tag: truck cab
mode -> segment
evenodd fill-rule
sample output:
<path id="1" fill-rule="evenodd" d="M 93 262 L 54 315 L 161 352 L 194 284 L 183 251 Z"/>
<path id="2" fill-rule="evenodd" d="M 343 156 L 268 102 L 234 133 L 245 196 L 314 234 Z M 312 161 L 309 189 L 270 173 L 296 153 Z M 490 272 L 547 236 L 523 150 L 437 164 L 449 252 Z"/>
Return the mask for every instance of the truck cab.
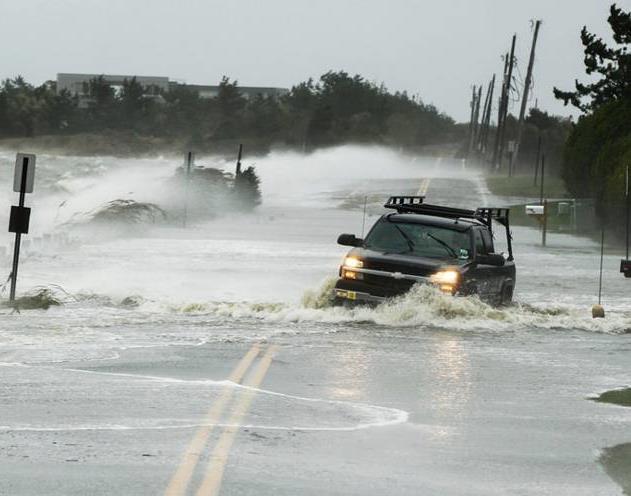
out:
<path id="1" fill-rule="evenodd" d="M 516 277 L 516 270 L 513 258 L 508 209 L 481 208 L 476 210 L 468 210 L 425 204 L 422 196 L 392 196 L 384 206 L 395 211 L 384 215 L 374 225 L 364 239 L 348 234 L 339 235 L 338 244 L 353 247 L 344 258 L 333 293 L 336 303 L 378 303 L 405 293 L 416 284 L 429 284 L 450 295 L 479 295 L 481 299 L 495 305 L 508 305 L 512 300 Z M 493 224 L 503 226 L 507 240 L 508 252 L 507 256 L 495 252 Z"/>

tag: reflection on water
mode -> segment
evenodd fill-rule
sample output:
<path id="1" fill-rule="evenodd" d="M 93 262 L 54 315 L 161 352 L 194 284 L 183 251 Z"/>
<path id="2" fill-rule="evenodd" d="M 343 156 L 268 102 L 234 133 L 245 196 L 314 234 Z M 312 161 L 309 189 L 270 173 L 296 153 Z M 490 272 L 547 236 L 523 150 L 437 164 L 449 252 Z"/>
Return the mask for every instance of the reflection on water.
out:
<path id="1" fill-rule="evenodd" d="M 424 389 L 429 386 L 429 398 L 425 395 L 420 399 L 424 402 L 429 401 L 429 407 L 437 418 L 446 419 L 458 419 L 465 415 L 471 396 L 472 383 L 469 357 L 463 346 L 460 338 L 452 336 L 438 335 L 433 338 L 433 348 L 432 359 L 428 364 L 431 383 L 424 385 Z M 453 430 L 449 429 L 439 430 L 435 431 L 442 436 L 447 435 Z"/>
<path id="2" fill-rule="evenodd" d="M 329 359 L 333 361 L 327 369 L 331 376 L 330 397 L 338 400 L 353 401 L 364 401 L 366 388 L 370 384 L 369 370 L 371 367 L 370 356 L 365 349 L 361 349 L 353 347 L 345 350 L 344 352 L 330 355 Z"/>

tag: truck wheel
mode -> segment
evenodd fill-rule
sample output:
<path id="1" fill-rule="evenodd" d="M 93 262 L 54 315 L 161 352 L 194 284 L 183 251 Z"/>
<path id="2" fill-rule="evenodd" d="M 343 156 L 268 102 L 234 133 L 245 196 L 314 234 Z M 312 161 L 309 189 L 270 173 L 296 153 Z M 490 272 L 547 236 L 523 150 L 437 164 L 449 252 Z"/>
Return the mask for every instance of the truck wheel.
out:
<path id="1" fill-rule="evenodd" d="M 507 306 L 511 304 L 513 297 L 513 288 L 512 286 L 507 284 L 508 285 L 504 285 L 502 289 L 500 302 L 500 306 Z"/>

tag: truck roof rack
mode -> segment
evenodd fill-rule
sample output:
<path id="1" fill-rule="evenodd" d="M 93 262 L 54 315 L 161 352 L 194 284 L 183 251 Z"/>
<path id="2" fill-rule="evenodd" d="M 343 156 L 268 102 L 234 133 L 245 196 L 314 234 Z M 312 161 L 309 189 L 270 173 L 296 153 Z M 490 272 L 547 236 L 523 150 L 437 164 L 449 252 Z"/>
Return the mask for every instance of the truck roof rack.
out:
<path id="1" fill-rule="evenodd" d="M 400 213 L 413 213 L 454 219 L 461 218 L 468 218 L 483 221 L 483 219 L 478 217 L 475 211 L 471 210 L 454 208 L 435 205 L 425 204 L 423 196 L 391 196 L 384 205 L 385 208 L 393 209 Z"/>
<path id="2" fill-rule="evenodd" d="M 506 208 L 494 208 L 482 207 L 475 210 L 462 209 L 426 204 L 424 202 L 424 196 L 391 196 L 384 205 L 385 208 L 396 210 L 399 213 L 411 213 L 455 219 L 463 218 L 476 220 L 486 225 L 489 229 L 493 230 L 493 220 L 504 226 L 506 233 L 509 256 L 509 260 L 513 261 L 512 242 L 512 236 L 510 232 L 510 228 L 509 215 L 510 209 Z"/>
<path id="3" fill-rule="evenodd" d="M 476 217 L 482 220 L 485 224 L 490 225 L 493 219 L 494 220 L 505 226 L 509 221 L 509 216 L 510 208 L 491 208 L 483 207 L 477 209 L 475 213 Z"/>

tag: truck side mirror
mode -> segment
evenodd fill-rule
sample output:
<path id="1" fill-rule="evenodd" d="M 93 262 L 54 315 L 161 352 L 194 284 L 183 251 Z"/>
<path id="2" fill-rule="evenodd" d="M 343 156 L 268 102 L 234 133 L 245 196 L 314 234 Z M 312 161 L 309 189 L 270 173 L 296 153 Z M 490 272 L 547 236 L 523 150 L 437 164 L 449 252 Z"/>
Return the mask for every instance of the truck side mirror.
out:
<path id="1" fill-rule="evenodd" d="M 353 234 L 342 234 L 338 237 L 337 242 L 339 244 L 345 246 L 359 247 L 363 245 L 364 239 L 358 238 Z"/>
<path id="2" fill-rule="evenodd" d="M 483 254 L 477 255 L 475 259 L 476 263 L 483 265 L 489 265 L 494 266 L 501 267 L 505 265 L 505 260 L 502 254 L 497 254 L 493 253 L 491 254 Z"/>

